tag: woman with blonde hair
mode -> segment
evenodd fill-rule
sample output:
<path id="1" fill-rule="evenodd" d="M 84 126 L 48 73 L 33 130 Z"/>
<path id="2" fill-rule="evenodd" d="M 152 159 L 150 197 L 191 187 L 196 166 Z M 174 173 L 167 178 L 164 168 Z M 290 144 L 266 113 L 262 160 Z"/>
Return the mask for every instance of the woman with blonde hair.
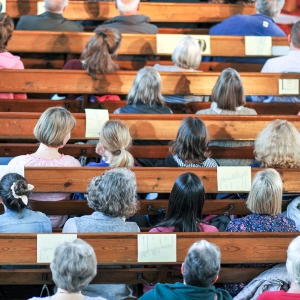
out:
<path id="1" fill-rule="evenodd" d="M 132 156 L 128 151 L 132 140 L 130 135 L 129 128 L 122 122 L 118 120 L 108 120 L 102 127 L 100 131 L 99 142 L 96 147 L 96 153 L 102 157 L 100 163 L 91 162 L 86 166 L 98 167 L 103 167 L 107 166 L 119 168 L 122 167 L 134 167 L 134 160 Z"/>
<path id="2" fill-rule="evenodd" d="M 299 133 L 295 127 L 289 122 L 285 120 L 276 120 L 271 122 L 259 133 L 254 145 L 255 145 L 254 151 L 257 162 L 251 166 L 256 167 L 261 167 L 284 168 L 298 168 L 300 165 L 300 137 Z"/>
<path id="3" fill-rule="evenodd" d="M 0 13 L 0 69 L 24 69 L 24 66 L 19 56 L 15 56 L 11 54 L 11 53 L 7 51 L 7 45 L 12 36 L 14 28 L 14 23 L 13 19 L 9 17 L 6 13 Z M 1 93 L 0 98 L 5 99 L 27 99 L 27 94 L 9 93 Z"/>

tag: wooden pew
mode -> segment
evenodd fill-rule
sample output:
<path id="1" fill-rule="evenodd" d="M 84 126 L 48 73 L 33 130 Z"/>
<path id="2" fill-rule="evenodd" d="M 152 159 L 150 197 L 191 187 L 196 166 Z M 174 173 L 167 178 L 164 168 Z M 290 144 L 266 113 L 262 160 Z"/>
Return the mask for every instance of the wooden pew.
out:
<path id="1" fill-rule="evenodd" d="M 212 22 L 219 22 L 235 14 L 244 14 L 248 15 L 256 13 L 254 5 L 246 4 L 218 4 L 196 3 L 143 3 L 140 7 L 139 13 L 149 16 L 153 22 L 187 22 L 191 23 Z M 68 7 L 64 13 L 64 17 L 70 20 L 97 20 L 102 21 L 113 18 L 115 16 L 120 15 L 113 2 L 101 2 L 73 1 L 69 1 Z M 32 14 L 37 14 L 37 4 L 38 0 L 6 0 L 6 12 L 13 18 L 19 18 L 23 15 Z"/>

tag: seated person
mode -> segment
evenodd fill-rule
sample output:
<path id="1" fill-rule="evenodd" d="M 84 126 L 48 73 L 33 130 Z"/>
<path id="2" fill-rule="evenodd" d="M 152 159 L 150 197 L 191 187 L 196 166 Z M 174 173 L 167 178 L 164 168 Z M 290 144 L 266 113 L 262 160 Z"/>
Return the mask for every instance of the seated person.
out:
<path id="1" fill-rule="evenodd" d="M 181 270 L 183 277 L 183 283 L 179 282 L 172 284 L 156 284 L 154 289 L 149 291 L 139 298 L 141 300 L 163 300 L 167 299 L 178 300 L 188 299 L 223 300 L 231 300 L 232 298 L 227 291 L 221 289 L 217 289 L 212 285 L 218 280 L 218 276 L 220 269 L 220 258 L 221 254 L 219 248 L 215 245 L 204 240 L 194 243 L 190 248 L 184 261 L 182 264 Z"/>
<path id="2" fill-rule="evenodd" d="M 52 278 L 58 289 L 54 295 L 44 298 L 34 297 L 28 300 L 36 300 L 40 299 L 49 300 L 90 300 L 106 300 L 101 297 L 89 297 L 82 294 L 81 291 L 90 283 L 97 273 L 97 259 L 93 248 L 86 242 L 80 239 L 77 239 L 72 242 L 63 242 L 56 247 L 53 260 L 50 265 L 50 267 L 52 274 Z"/>

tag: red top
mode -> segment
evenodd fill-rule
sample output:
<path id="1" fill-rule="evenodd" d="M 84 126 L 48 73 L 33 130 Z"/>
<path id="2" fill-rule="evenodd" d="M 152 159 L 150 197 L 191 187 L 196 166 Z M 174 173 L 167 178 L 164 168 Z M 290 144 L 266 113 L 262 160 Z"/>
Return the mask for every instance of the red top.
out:
<path id="1" fill-rule="evenodd" d="M 299 300 L 300 298 L 300 294 L 288 293 L 284 291 L 280 290 L 282 291 L 270 292 L 265 292 L 260 295 L 257 299 L 258 300 L 283 300 L 288 299 L 286 300 L 295 299 Z"/>

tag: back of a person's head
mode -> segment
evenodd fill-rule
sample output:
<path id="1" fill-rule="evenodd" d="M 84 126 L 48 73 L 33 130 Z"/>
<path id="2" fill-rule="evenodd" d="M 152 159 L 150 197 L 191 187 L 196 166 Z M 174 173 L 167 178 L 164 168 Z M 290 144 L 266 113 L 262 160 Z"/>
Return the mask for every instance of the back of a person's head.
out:
<path id="1" fill-rule="evenodd" d="M 161 224 L 157 225 L 158 226 L 168 227 L 173 226 L 175 227 L 175 232 L 195 232 L 200 231 L 198 225 L 202 218 L 202 210 L 205 200 L 205 193 L 204 186 L 201 180 L 198 176 L 193 173 L 188 172 L 178 176 L 171 191 L 167 212 L 165 217 Z"/>
<path id="2" fill-rule="evenodd" d="M 159 73 L 152 67 L 144 67 L 137 73 L 130 91 L 127 97 L 128 104 L 135 104 L 139 102 L 145 103 L 150 106 L 154 106 L 156 105 L 160 106 L 164 105 L 164 100 L 161 93 L 161 79 Z"/>
<path id="3" fill-rule="evenodd" d="M 293 26 L 291 30 L 291 39 L 292 43 L 295 48 L 299 48 L 300 50 L 300 21 L 296 22 Z"/>
<path id="4" fill-rule="evenodd" d="M 12 33 L 14 29 L 14 24 L 13 19 L 9 17 L 6 13 L 0 13 L 0 53 L 3 52 L 5 52 L 7 47 L 8 42 L 12 36 Z"/>
<path id="5" fill-rule="evenodd" d="M 186 69 L 196 69 L 199 67 L 201 60 L 201 51 L 199 43 L 193 38 L 189 36 L 188 36 L 184 38 L 178 43 L 178 44 L 172 54 L 172 60 L 175 65 L 181 68 Z"/>
<path id="6" fill-rule="evenodd" d="M 22 209 L 27 207 L 27 203 L 30 192 L 30 188 L 26 179 L 22 176 L 16 173 L 8 173 L 1 178 L 0 185 L 0 195 L 5 206 L 9 209 L 17 213 L 21 213 Z M 22 199 L 25 197 L 24 202 Z"/>
<path id="7" fill-rule="evenodd" d="M 200 287 L 208 287 L 212 285 L 215 280 L 216 280 L 220 270 L 220 262 L 221 256 L 219 248 L 216 245 L 206 241 L 207 240 L 201 240 L 201 241 L 194 243 L 190 248 L 184 262 L 184 271 L 183 278 L 185 284 Z"/>
<path id="8" fill-rule="evenodd" d="M 75 241 L 71 242 L 64 242 L 58 245 L 55 250 L 54 254 L 54 258 L 50 265 L 52 273 L 53 280 L 57 287 L 61 288 L 71 293 L 77 293 L 84 289 L 90 282 L 94 278 L 97 273 L 97 261 L 95 253 L 93 248 L 89 244 L 84 241 L 80 239 L 76 239 Z"/>
<path id="9" fill-rule="evenodd" d="M 99 136 L 99 140 L 102 145 L 105 149 L 113 154 L 113 158 L 110 163 L 110 167 L 114 167 L 118 168 L 125 167 L 134 167 L 134 160 L 132 156 L 128 151 L 132 140 L 130 135 L 129 128 L 122 122 L 118 120 L 109 120 L 101 128 Z"/>
<path id="10" fill-rule="evenodd" d="M 138 8 L 138 6 L 140 2 L 140 0 L 116 0 L 116 5 L 119 11 L 119 12 L 124 13 L 128 13 L 135 12 Z"/>
<path id="11" fill-rule="evenodd" d="M 298 236 L 298 237 L 292 240 L 287 250 L 287 258 L 286 265 L 287 271 L 290 276 L 292 280 L 296 285 L 299 290 L 300 288 L 300 236 Z"/>
<path id="12" fill-rule="evenodd" d="M 202 120 L 196 117 L 186 117 L 182 122 L 178 130 L 177 136 L 175 140 L 171 144 L 170 151 L 173 155 L 177 155 L 182 161 L 188 164 L 202 163 L 209 155 L 208 146 L 210 139 L 208 131 L 205 125 Z"/>
<path id="13" fill-rule="evenodd" d="M 274 17 L 281 11 L 284 5 L 285 1 L 286 0 L 257 0 L 256 4 L 256 8 L 259 13 L 264 14 L 273 18 Z"/>
<path id="14" fill-rule="evenodd" d="M 259 133 L 255 142 L 255 149 L 254 151 L 256 160 L 260 162 L 262 167 L 281 168 L 295 168 L 299 167 L 300 163 L 300 137 L 299 133 L 295 127 L 289 122 L 285 120 L 276 120 L 271 122 Z"/>
<path id="15" fill-rule="evenodd" d="M 81 57 L 83 60 L 83 65 L 87 72 L 93 79 L 97 80 L 97 73 L 106 74 L 112 73 L 118 70 L 119 66 L 112 60 L 116 57 L 116 53 L 121 43 L 122 37 L 121 33 L 117 29 L 111 28 L 103 28 L 100 26 L 95 29 L 94 34 L 87 43 L 84 48 Z"/>
<path id="16" fill-rule="evenodd" d="M 45 4 L 45 9 L 48 11 L 56 13 L 62 13 L 64 8 L 68 5 L 68 0 L 44 0 Z"/>
<path id="17" fill-rule="evenodd" d="M 134 173 L 130 170 L 126 168 L 116 168 L 104 172 L 103 175 L 93 178 L 87 188 L 88 194 L 87 198 L 89 207 L 90 207 L 96 211 L 102 212 L 104 215 L 112 217 L 130 217 L 136 213 L 139 203 L 136 198 L 136 178 Z"/>
<path id="18" fill-rule="evenodd" d="M 254 213 L 261 214 L 268 214 L 275 215 L 281 212 L 282 198 L 283 184 L 279 174 L 276 170 L 270 168 L 262 171 L 257 172 L 254 177 L 246 204 L 249 210 Z"/>
<path id="19" fill-rule="evenodd" d="M 65 137 L 74 129 L 76 124 L 76 120 L 68 110 L 62 107 L 53 107 L 47 109 L 41 116 L 38 121 L 34 129 L 34 134 L 38 141 L 48 146 L 53 147 L 58 147 L 63 145 Z"/>
<path id="20" fill-rule="evenodd" d="M 228 68 L 223 70 L 218 79 L 213 89 L 211 97 L 212 101 L 217 103 L 219 109 L 235 111 L 237 107 L 245 105 L 245 97 L 244 90 L 241 78 L 238 72 L 232 68 Z"/>

